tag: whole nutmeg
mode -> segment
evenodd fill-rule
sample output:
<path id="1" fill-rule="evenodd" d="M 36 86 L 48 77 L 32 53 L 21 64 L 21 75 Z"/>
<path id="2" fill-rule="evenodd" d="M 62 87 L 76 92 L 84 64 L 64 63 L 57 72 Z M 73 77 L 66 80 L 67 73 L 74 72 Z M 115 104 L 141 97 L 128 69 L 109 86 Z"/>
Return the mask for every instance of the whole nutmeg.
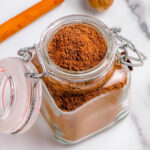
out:
<path id="1" fill-rule="evenodd" d="M 93 7 L 100 11 L 103 11 L 109 8 L 112 4 L 114 0 L 88 0 L 92 7 Z"/>

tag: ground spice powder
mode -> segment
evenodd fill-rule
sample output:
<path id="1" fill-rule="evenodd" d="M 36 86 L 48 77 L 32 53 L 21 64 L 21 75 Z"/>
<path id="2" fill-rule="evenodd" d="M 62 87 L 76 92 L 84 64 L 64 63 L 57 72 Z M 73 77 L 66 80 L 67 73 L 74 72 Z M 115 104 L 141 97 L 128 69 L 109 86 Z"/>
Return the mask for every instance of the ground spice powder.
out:
<path id="1" fill-rule="evenodd" d="M 103 36 L 92 27 L 90 25 L 80 24 L 72 24 L 74 25 L 69 25 L 62 28 L 55 34 L 53 38 L 49 43 L 48 49 L 48 53 L 49 57 L 53 60 L 54 63 L 63 68 L 72 71 L 82 71 L 87 70 L 95 66 L 101 62 L 105 56 L 105 55 L 107 51 L 107 45 Z"/>
<path id="2" fill-rule="evenodd" d="M 43 78 L 44 81 L 48 89 L 55 101 L 58 107 L 62 110 L 66 111 L 70 111 L 74 110 L 85 103 L 86 102 L 96 97 L 106 93 L 114 90 L 123 88 L 126 83 L 127 83 L 127 79 L 126 75 L 124 72 L 125 76 L 122 80 L 117 83 L 110 85 L 106 87 L 104 86 L 88 91 L 87 91 L 84 93 L 74 92 L 76 93 L 64 91 L 60 91 L 59 89 L 55 88 L 50 84 L 48 79 L 47 78 Z M 122 71 L 122 67 L 119 65 L 120 66 L 116 66 L 116 71 Z"/>
<path id="3" fill-rule="evenodd" d="M 95 66 L 101 62 L 104 58 L 106 54 L 107 50 L 107 45 L 105 40 L 101 34 L 95 28 L 85 24 L 72 24 L 74 25 L 69 25 L 61 28 L 54 36 L 50 41 L 48 45 L 47 51 L 49 56 L 55 64 L 61 67 L 70 71 L 83 71 L 91 68 Z M 82 92 L 73 91 L 73 89 L 69 91 L 64 90 L 57 87 L 62 84 L 59 84 L 58 86 L 57 82 L 53 81 L 51 77 L 43 77 L 43 80 L 50 93 L 54 100 L 56 104 L 61 110 L 66 111 L 70 111 L 74 110 L 82 105 L 88 101 L 100 95 L 114 90 L 123 88 L 127 81 L 127 77 L 126 77 L 117 83 L 107 86 L 107 88 L 102 85 L 98 87 L 97 86 L 92 89 Z M 34 57 L 33 62 L 37 68 L 39 72 L 43 71 L 36 57 Z M 114 62 L 113 72 L 115 72 L 115 70 L 123 70 L 121 64 L 119 65 Z M 84 86 L 89 83 L 86 82 L 84 83 Z M 69 82 L 68 84 L 69 88 L 71 88 Z M 96 85 L 98 85 L 98 81 L 96 81 Z M 107 82 L 108 81 L 110 77 L 105 81 Z"/>
<path id="4" fill-rule="evenodd" d="M 53 132 L 53 134 L 59 141 L 63 141 L 66 143 L 70 142 L 71 143 L 77 142 L 96 133 L 109 126 L 117 122 L 126 114 L 127 110 L 129 81 L 129 75 L 127 69 L 124 65 L 117 63 L 117 55 L 113 62 L 103 76 L 99 75 L 90 80 L 86 81 L 66 80 L 66 78 L 62 79 L 51 67 L 49 71 L 52 71 L 56 76 L 51 75 L 42 78 L 43 81 L 47 88 L 43 92 L 43 100 L 41 110 L 41 112 L 44 118 Z M 107 52 L 107 44 L 101 33 L 93 27 L 86 24 L 74 24 L 61 27 L 60 26 L 60 30 L 56 31 L 52 38 L 49 41 L 47 45 L 47 51 L 49 56 L 54 63 L 64 69 L 71 71 L 83 71 L 91 68 L 95 66 L 101 62 L 104 58 Z M 42 73 L 43 71 L 39 61 L 36 55 L 35 55 L 32 60 L 38 71 Z M 50 98 L 47 92 L 48 88 L 50 94 Z"/>

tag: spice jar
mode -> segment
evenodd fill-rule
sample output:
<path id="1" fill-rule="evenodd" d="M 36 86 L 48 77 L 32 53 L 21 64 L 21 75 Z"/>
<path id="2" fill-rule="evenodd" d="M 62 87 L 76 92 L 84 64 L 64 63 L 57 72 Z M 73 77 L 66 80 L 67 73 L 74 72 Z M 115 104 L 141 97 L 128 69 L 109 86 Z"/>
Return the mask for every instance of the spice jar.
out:
<path id="1" fill-rule="evenodd" d="M 91 17 L 80 15 L 73 15 L 71 16 L 64 17 L 52 23 L 45 31 L 41 38 L 40 42 L 31 47 L 22 48 L 17 52 L 23 58 L 9 58 L 0 60 L 0 94 L 1 98 L 0 119 L 0 132 L 10 134 L 16 134 L 24 132 L 32 126 L 36 119 L 40 111 L 45 120 L 49 126 L 51 134 L 60 142 L 66 144 L 73 144 L 81 141 L 115 124 L 126 116 L 129 110 L 130 88 L 130 71 L 131 67 L 142 66 L 145 56 L 137 50 L 131 42 L 119 35 L 120 30 L 117 28 L 112 28 L 110 29 L 100 21 Z M 62 29 L 68 26 L 79 24 L 89 27 L 88 26 L 97 33 L 100 34 L 106 43 L 107 49 L 106 53 L 102 61 L 93 67 L 87 70 L 78 71 L 65 69 L 55 64 L 53 60 L 49 56 L 48 50 L 50 45 L 50 41 L 52 41 L 57 33 Z M 93 38 L 89 36 L 90 39 L 94 40 Z M 91 34 L 94 31 L 90 31 Z"/>

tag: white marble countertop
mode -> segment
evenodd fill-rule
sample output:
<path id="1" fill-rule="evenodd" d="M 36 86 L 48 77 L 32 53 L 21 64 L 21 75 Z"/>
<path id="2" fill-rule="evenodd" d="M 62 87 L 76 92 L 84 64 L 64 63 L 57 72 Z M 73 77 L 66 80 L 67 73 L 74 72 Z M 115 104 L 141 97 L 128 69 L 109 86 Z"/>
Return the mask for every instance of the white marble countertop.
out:
<path id="1" fill-rule="evenodd" d="M 150 15 L 150 1 L 134 0 L 116 0 L 111 8 L 107 12 L 100 13 L 91 8 L 88 4 L 87 0 L 66 0 L 63 4 L 50 12 L 41 18 L 13 36 L 7 40 L 0 44 L 0 52 L 1 50 L 0 58 L 15 56 L 18 49 L 26 46 L 30 46 L 39 41 L 41 34 L 46 27 L 52 22 L 58 18 L 66 15 L 75 14 L 84 14 L 88 15 L 93 16 L 101 20 L 106 24 L 111 27 L 118 26 L 122 28 L 122 34 L 131 40 L 132 40 L 138 49 L 145 53 L 148 58 L 143 67 L 139 68 L 135 68 L 132 73 L 131 96 L 131 104 L 130 113 L 128 117 L 112 128 L 85 141 L 76 145 L 70 146 L 66 146 L 56 143 L 52 138 L 49 132 L 49 129 L 46 124 L 40 116 L 34 125 L 29 131 L 22 135 L 8 135 L 0 134 L 0 150 L 54 150 L 64 150 L 68 149 L 75 150 L 93 150 L 91 149 L 97 150 L 101 149 L 102 150 L 149 150 L 150 148 L 150 58 Z M 8 19 L 12 15 L 14 15 L 18 12 L 28 7 L 39 0 L 34 0 L 28 1 L 22 0 L 20 3 L 20 0 L 13 0 L 13 2 L 7 0 L 3 1 L 0 1 L 0 23 Z M 8 1 L 10 4 L 7 6 Z"/>

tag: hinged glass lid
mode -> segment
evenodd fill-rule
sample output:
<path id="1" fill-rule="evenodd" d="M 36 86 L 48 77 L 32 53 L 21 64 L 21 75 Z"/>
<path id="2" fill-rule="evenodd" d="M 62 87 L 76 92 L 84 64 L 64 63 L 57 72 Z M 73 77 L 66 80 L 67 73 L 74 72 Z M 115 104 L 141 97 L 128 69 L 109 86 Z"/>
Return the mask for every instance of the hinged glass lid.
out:
<path id="1" fill-rule="evenodd" d="M 40 110 L 41 103 L 42 97 L 42 92 L 41 81 L 36 79 L 26 77 L 26 73 L 30 73 L 37 72 L 35 68 L 32 63 L 25 63 L 21 60 L 23 59 L 15 58 L 9 58 L 1 60 L 0 61 L 0 132 L 10 134 L 18 133 L 23 132 L 32 126 L 32 125 L 36 119 Z"/>

